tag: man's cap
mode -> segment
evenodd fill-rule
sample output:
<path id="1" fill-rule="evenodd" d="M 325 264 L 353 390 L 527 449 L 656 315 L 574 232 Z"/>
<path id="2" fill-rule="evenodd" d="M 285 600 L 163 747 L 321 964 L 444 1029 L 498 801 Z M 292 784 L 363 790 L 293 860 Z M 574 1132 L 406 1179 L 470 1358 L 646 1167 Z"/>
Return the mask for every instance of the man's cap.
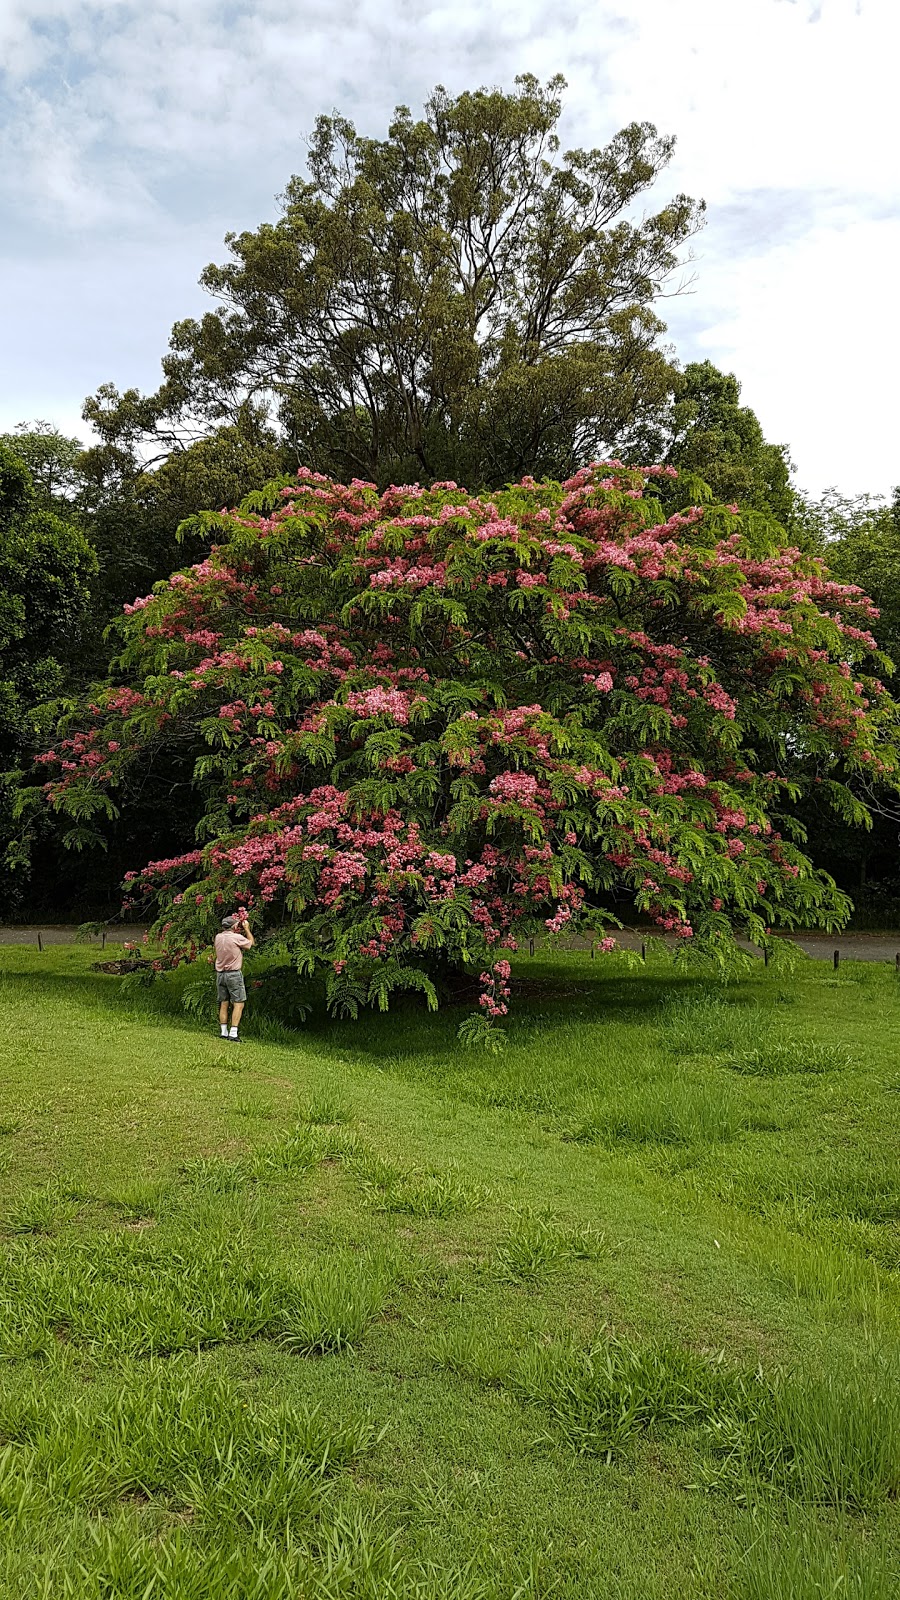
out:
<path id="1" fill-rule="evenodd" d="M 222 926 L 229 929 L 234 927 L 238 920 L 237 916 L 234 914 L 229 914 L 222 918 Z"/>

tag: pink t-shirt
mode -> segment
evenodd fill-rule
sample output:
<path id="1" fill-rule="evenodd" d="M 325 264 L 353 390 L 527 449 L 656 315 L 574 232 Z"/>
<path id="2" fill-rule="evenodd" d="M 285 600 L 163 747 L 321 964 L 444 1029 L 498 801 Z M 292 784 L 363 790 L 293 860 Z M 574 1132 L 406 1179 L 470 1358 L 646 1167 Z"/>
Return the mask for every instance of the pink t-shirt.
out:
<path id="1" fill-rule="evenodd" d="M 251 947 L 248 938 L 231 930 L 223 930 L 215 936 L 214 944 L 215 950 L 215 970 L 219 972 L 236 971 L 242 968 L 243 950 Z"/>

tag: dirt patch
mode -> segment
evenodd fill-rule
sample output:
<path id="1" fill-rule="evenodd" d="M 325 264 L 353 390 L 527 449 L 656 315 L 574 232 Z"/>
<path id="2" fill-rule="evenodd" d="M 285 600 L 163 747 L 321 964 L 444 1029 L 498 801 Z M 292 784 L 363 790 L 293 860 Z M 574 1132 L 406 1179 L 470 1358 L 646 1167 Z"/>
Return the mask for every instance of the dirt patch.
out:
<path id="1" fill-rule="evenodd" d="M 123 958 L 104 962 L 91 963 L 91 970 L 114 975 L 123 975 L 139 971 L 145 971 L 150 969 L 150 963 L 142 959 L 135 959 Z"/>
<path id="2" fill-rule="evenodd" d="M 120 1504 L 142 1510 L 151 1504 L 151 1495 L 142 1488 L 136 1487 L 125 1492 L 118 1497 Z"/>
<path id="3" fill-rule="evenodd" d="M 569 1001 L 574 997 L 590 997 L 594 992 L 593 983 L 572 983 L 567 977 L 527 978 L 517 973 L 512 980 L 512 991 L 517 1000 Z M 442 985 L 447 1003 L 461 1005 L 476 1005 L 482 991 L 482 986 L 477 978 L 464 975 L 450 975 Z M 597 972 L 602 975 L 602 967 Z"/>

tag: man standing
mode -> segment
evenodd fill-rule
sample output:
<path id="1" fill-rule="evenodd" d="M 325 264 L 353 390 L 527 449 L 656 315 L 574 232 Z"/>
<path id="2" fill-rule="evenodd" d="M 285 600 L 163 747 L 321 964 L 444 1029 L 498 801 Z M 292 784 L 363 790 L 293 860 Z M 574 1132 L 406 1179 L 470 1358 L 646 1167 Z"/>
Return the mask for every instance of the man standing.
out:
<path id="1" fill-rule="evenodd" d="M 246 993 L 242 969 L 244 949 L 252 948 L 255 942 L 246 918 L 232 913 L 222 919 L 222 930 L 216 936 L 214 942 L 221 1038 L 239 1042 L 239 1026 L 246 999 Z M 231 1010 L 231 1024 L 229 1030 L 229 1006 Z"/>

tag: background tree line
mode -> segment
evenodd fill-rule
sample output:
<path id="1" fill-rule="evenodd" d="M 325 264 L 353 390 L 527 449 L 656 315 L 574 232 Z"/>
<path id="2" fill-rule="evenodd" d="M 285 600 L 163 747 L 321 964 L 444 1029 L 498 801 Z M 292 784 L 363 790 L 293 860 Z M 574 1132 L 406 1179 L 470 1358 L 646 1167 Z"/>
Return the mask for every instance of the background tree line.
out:
<path id="1" fill-rule="evenodd" d="M 526 475 L 564 478 L 593 457 L 673 463 L 682 474 L 666 491 L 672 506 L 709 494 L 777 521 L 794 541 L 825 550 L 834 574 L 867 588 L 883 611 L 880 641 L 895 658 L 900 650 L 900 500 L 812 501 L 795 490 L 787 448 L 767 441 L 735 378 L 706 362 L 680 367 L 664 339 L 659 302 L 681 286 L 685 246 L 702 223 L 703 204 L 679 194 L 650 212 L 638 208 L 664 172 L 674 144 L 645 122 L 622 129 L 604 149 L 562 151 L 557 133 L 564 83 L 523 77 L 512 92 L 480 90 L 452 98 L 438 87 L 418 119 L 399 107 L 384 140 L 365 139 L 341 116 L 319 117 L 309 144 L 308 176 L 289 179 L 278 220 L 228 238 L 229 260 L 206 268 L 201 280 L 217 304 L 204 317 L 175 324 L 155 395 L 103 385 L 83 407 L 96 441 L 88 448 L 46 423 L 27 424 L 0 439 L 0 677 L 2 681 L 0 829 L 5 847 L 3 909 L 41 912 L 107 905 L 129 860 L 189 844 L 195 819 L 190 786 L 183 774 L 148 771 L 132 804 L 127 838 L 112 830 L 104 860 L 59 851 L 50 818 L 40 824 L 39 848 L 25 852 L 15 811 L 17 781 L 65 699 L 102 674 L 114 650 L 121 606 L 199 552 L 214 534 L 201 512 L 238 504 L 246 494 L 305 465 L 341 478 L 393 482 L 453 479 L 477 492 Z M 836 876 L 878 917 L 878 897 L 892 894 L 898 823 L 874 795 L 875 827 L 863 836 L 812 812 L 806 819 Z"/>

